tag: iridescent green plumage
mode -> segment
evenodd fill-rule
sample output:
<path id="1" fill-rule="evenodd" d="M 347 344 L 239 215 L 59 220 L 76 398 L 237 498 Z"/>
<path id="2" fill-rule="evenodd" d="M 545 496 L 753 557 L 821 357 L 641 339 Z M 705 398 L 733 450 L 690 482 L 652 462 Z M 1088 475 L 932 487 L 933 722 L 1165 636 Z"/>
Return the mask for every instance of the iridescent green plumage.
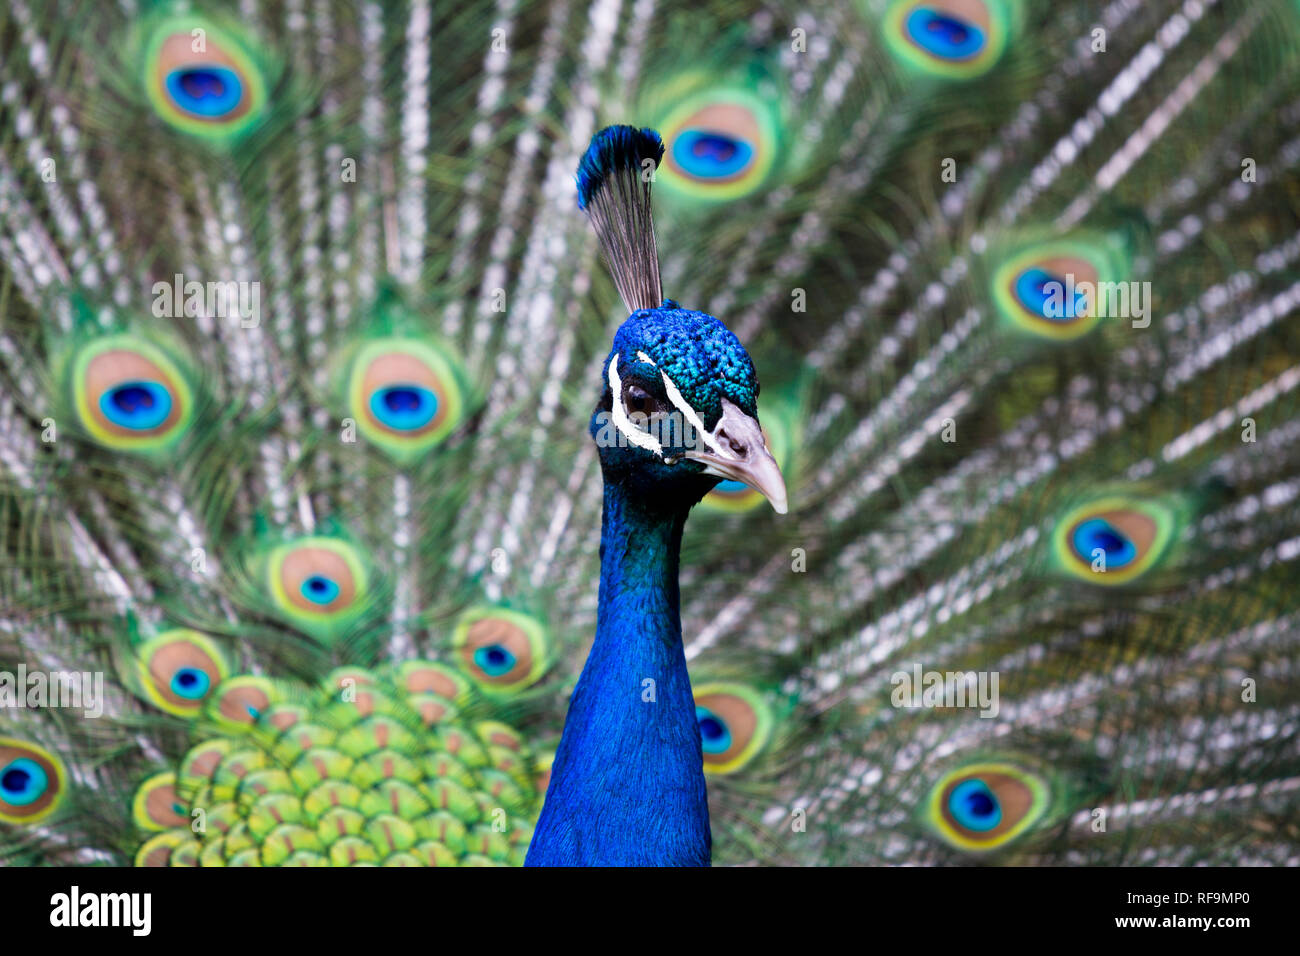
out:
<path id="1" fill-rule="evenodd" d="M 219 731 L 201 718 L 190 735 L 193 743 L 179 770 L 145 780 L 135 797 L 136 821 L 143 838 L 135 857 L 136 865 L 477 865 L 521 862 L 537 803 L 531 754 L 523 738 L 501 724 L 478 720 L 453 721 L 451 702 L 443 699 L 444 711 L 429 720 L 428 695 L 410 689 L 419 681 L 394 675 L 395 682 L 357 668 L 317 686 L 274 684 L 265 704 L 243 721 L 231 724 L 223 712 Z M 225 709 L 219 688 L 210 706 Z M 471 698 L 465 718 L 476 708 Z"/>

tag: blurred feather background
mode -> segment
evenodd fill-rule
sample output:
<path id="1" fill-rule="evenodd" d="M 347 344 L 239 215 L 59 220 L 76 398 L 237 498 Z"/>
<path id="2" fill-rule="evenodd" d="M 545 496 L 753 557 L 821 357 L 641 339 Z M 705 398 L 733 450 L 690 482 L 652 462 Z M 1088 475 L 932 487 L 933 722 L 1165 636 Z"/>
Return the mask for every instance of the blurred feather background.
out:
<path id="1" fill-rule="evenodd" d="M 723 485 L 696 510 L 682 555 L 683 628 L 705 743 L 716 863 L 1296 864 L 1300 789 L 1300 508 L 1300 178 L 1300 5 L 1293 0 L 704 2 L 641 0 L 360 3 L 326 0 L 220 3 L 10 1 L 0 15 L 0 605 L 0 854 L 7 863 L 202 865 L 519 863 L 526 848 L 567 701 L 594 629 L 601 478 L 586 429 L 611 334 L 625 315 L 574 199 L 574 167 L 593 132 L 614 121 L 658 128 L 668 148 L 654 185 L 664 287 L 678 302 L 719 316 L 749 348 L 763 383 L 763 424 L 788 481 L 792 514 L 777 520 L 750 489 Z M 903 693 L 929 673 L 997 677 L 995 706 L 952 706 Z M 102 717 L 48 696 L 82 672 L 103 679 Z"/>

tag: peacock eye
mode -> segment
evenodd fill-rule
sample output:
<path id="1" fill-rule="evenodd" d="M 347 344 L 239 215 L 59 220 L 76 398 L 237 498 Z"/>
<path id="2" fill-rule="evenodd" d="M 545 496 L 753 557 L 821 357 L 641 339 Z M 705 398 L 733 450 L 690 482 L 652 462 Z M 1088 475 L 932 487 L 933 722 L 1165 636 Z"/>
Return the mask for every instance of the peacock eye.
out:
<path id="1" fill-rule="evenodd" d="M 694 95 L 682 96 L 681 83 L 694 84 L 696 74 L 681 74 L 677 88 L 665 85 L 664 90 L 674 90 L 668 98 L 674 105 L 659 121 L 666 150 L 659 177 L 666 192 L 685 199 L 706 202 L 735 200 L 753 193 L 769 180 L 781 157 L 783 126 L 781 111 L 771 96 L 763 95 L 748 81 L 739 84 L 723 83 L 702 88 Z"/>
<path id="2" fill-rule="evenodd" d="M 267 113 L 270 78 L 260 64 L 263 59 L 256 50 L 220 26 L 188 17 L 161 21 L 148 41 L 145 65 L 146 93 L 159 116 L 176 130 L 215 141 L 232 140 L 256 126 Z M 204 42 L 196 45 L 196 39 L 201 33 Z"/>
<path id="3" fill-rule="evenodd" d="M 192 390 L 180 367 L 168 353 L 133 335 L 119 334 L 95 340 L 83 348 L 75 359 L 71 385 L 79 421 L 95 440 L 110 448 L 146 452 L 158 452 L 179 441 L 193 421 L 195 404 Z"/>
<path id="4" fill-rule="evenodd" d="M 966 852 L 981 852 L 996 849 L 1010 843 L 1035 826 L 1048 812 L 1052 801 L 1047 780 L 1007 761 L 977 761 L 951 771 L 936 783 L 930 792 L 927 815 L 930 828 L 949 845 Z"/>
<path id="5" fill-rule="evenodd" d="M 1104 235 L 1081 232 L 1049 241 L 1036 239 L 1014 251 L 998 254 L 993 274 L 992 295 L 1001 315 L 1013 330 L 1060 342 L 1080 337 L 1092 330 L 1107 314 L 1105 303 L 1097 301 L 1092 291 L 1127 274 L 1128 268 L 1124 254 Z"/>
<path id="6" fill-rule="evenodd" d="M 198 715 L 209 694 L 227 675 L 226 663 L 216 643 L 200 633 L 186 629 L 174 629 L 165 632 L 142 646 L 137 652 L 140 682 L 140 687 L 151 703 L 174 715 L 192 717 Z"/>
<path id="7" fill-rule="evenodd" d="M 276 606 L 294 626 L 319 639 L 326 639 L 349 624 L 365 609 L 369 592 L 366 565 L 362 554 L 346 542 L 323 536 L 314 536 L 287 542 L 272 551 L 267 566 L 267 586 Z"/>
<path id="8" fill-rule="evenodd" d="M 1086 502 L 1060 519 L 1053 534 L 1054 550 L 1060 567 L 1074 576 L 1098 585 L 1117 585 L 1132 581 L 1161 563 L 1178 533 L 1177 508 L 1162 500 L 1120 493 Z"/>
<path id="9" fill-rule="evenodd" d="M 911 72 L 955 80 L 969 79 L 987 73 L 998 61 L 1010 43 L 1017 19 L 1014 7 L 999 0 L 893 0 L 883 19 L 885 41 L 890 52 Z"/>
<path id="10" fill-rule="evenodd" d="M 541 678 L 549 665 L 549 638 L 543 625 L 529 615 L 499 607 L 480 607 L 467 610 L 457 624 L 453 642 L 464 672 L 489 694 L 510 694 L 529 686 Z"/>
<path id="11" fill-rule="evenodd" d="M 624 407 L 629 416 L 638 415 L 648 418 L 662 411 L 663 407 L 661 402 L 643 388 L 634 384 L 629 384 L 624 387 L 623 396 Z"/>
<path id="12" fill-rule="evenodd" d="M 725 775 L 734 773 L 750 763 L 767 745 L 773 723 L 772 713 L 760 693 L 745 685 L 733 682 L 703 683 L 694 693 L 697 720 L 701 737 L 704 772 L 710 775 Z"/>
<path id="13" fill-rule="evenodd" d="M 348 404 L 364 437 L 390 456 L 404 462 L 414 461 L 448 439 L 465 419 L 470 400 L 459 360 L 449 349 L 430 340 L 391 336 L 367 341 L 352 360 L 348 384 Z"/>
<path id="14" fill-rule="evenodd" d="M 62 765 L 53 755 L 39 746 L 12 738 L 0 737 L 0 822 L 11 824 L 32 823 L 53 812 L 65 795 L 66 781 Z"/>
<path id="15" fill-rule="evenodd" d="M 497 676 L 509 672 L 515 665 L 516 659 L 509 649 L 500 644 L 491 644 L 480 648 L 474 652 L 474 660 L 488 675 Z"/>

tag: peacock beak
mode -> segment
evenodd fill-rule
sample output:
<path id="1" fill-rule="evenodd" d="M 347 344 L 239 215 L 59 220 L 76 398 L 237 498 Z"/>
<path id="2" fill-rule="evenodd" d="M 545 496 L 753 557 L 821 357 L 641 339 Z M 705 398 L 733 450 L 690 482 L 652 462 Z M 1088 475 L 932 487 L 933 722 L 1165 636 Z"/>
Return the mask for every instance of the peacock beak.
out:
<path id="1" fill-rule="evenodd" d="M 704 473 L 744 483 L 757 490 L 767 499 L 778 514 L 784 514 L 788 511 L 787 493 L 783 477 L 773 456 L 767 447 L 762 431 L 756 419 L 743 413 L 737 406 L 724 398 L 722 402 L 723 413 L 712 433 L 704 437 L 705 449 L 693 449 L 684 453 L 685 458 L 705 464 Z"/>

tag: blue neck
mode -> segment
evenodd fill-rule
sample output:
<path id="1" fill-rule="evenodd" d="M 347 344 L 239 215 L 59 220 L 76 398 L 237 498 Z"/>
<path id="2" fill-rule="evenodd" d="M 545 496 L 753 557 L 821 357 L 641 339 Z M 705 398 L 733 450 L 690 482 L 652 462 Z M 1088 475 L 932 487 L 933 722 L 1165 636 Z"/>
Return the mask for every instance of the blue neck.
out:
<path id="1" fill-rule="evenodd" d="M 648 509 L 606 478 L 603 513 L 598 621 L 594 643 L 572 697 L 544 806 L 527 858 L 527 865 L 709 865 L 711 845 L 700 736 L 681 638 L 678 575 L 681 536 L 688 509 L 661 512 Z"/>

